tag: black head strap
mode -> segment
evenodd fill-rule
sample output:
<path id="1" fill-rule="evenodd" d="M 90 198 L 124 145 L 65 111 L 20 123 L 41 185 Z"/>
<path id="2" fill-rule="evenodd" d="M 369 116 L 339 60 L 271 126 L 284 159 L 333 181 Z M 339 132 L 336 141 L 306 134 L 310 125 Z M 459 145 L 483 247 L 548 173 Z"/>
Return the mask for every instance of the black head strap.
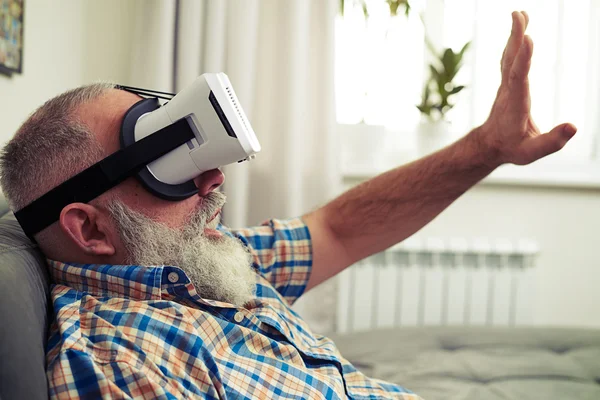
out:
<path id="1" fill-rule="evenodd" d="M 129 86 L 121 85 L 116 85 L 115 89 L 124 90 L 133 93 L 145 98 L 149 97 L 150 98 L 159 98 L 167 100 L 170 100 L 176 95 L 172 93 L 153 90 Z"/>
<path id="2" fill-rule="evenodd" d="M 16 217 L 24 231 L 31 239 L 34 235 L 59 219 L 61 211 L 66 205 L 77 202 L 89 202 L 111 188 L 137 173 L 149 163 L 195 137 L 187 119 L 182 119 L 114 153 L 71 178 L 53 189 L 15 213 Z M 144 102 L 153 103 L 158 107 L 158 99 L 143 99 L 137 105 Z"/>

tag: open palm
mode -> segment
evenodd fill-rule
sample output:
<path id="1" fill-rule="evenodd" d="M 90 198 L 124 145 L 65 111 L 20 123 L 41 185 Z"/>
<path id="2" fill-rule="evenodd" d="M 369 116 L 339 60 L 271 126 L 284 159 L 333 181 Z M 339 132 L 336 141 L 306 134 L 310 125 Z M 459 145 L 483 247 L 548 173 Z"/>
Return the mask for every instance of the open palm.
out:
<path id="1" fill-rule="evenodd" d="M 522 165 L 528 164 L 559 150 L 573 137 L 577 129 L 571 123 L 565 123 L 557 126 L 546 134 L 542 134 L 533 120 L 530 112 L 531 102 L 528 77 L 533 51 L 533 40 L 525 33 L 529 20 L 527 13 L 523 12 L 513 12 L 512 16 L 513 20 L 512 31 L 505 49 L 501 62 L 502 81 L 489 117 L 482 127 L 484 143 L 494 149 L 499 163 L 512 163 Z"/>

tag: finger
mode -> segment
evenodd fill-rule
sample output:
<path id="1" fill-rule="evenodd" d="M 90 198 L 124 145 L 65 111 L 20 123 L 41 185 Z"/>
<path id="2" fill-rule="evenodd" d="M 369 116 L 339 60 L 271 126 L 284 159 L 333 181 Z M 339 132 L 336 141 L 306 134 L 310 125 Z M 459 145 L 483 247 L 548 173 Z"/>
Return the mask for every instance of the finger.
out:
<path id="1" fill-rule="evenodd" d="M 503 82 L 506 82 L 509 76 L 512 65 L 523 41 L 525 28 L 525 20 L 523 15 L 519 12 L 513 12 L 512 17 L 513 18 L 512 31 L 505 48 L 502 60 L 502 74 Z"/>
<path id="2" fill-rule="evenodd" d="M 524 16 L 525 20 L 525 30 L 527 29 L 529 22 L 529 16 L 527 12 L 525 11 L 521 11 L 521 14 Z"/>
<path id="3" fill-rule="evenodd" d="M 525 36 L 522 45 L 510 70 L 509 85 L 511 92 L 516 92 L 517 97 L 525 95 L 529 88 L 528 74 L 530 70 L 533 51 L 533 41 L 529 36 Z"/>
<path id="4" fill-rule="evenodd" d="M 557 126 L 549 132 L 527 140 L 523 145 L 522 150 L 523 158 L 519 160 L 519 164 L 527 164 L 554 153 L 563 148 L 570 139 L 574 136 L 578 129 L 573 125 L 569 123 L 565 123 Z"/>
<path id="5" fill-rule="evenodd" d="M 514 30 L 515 23 L 516 17 L 514 11 L 511 16 L 512 20 L 511 29 L 511 34 L 508 39 L 505 47 L 503 51 L 500 64 L 501 64 L 501 72 L 503 72 L 505 63 L 507 50 L 511 44 L 512 34 Z"/>
<path id="6" fill-rule="evenodd" d="M 525 20 L 525 25 L 524 30 L 525 32 L 527 28 L 529 23 L 529 16 L 527 12 L 525 11 L 521 11 L 520 13 L 522 14 Z M 506 48 L 505 48 L 502 55 L 501 62 L 501 67 L 502 67 L 504 59 L 505 58 Z M 515 18 L 513 15 L 513 23 L 514 25 Z M 509 36 L 509 40 L 510 42 L 510 38 Z M 508 42 L 507 45 L 508 47 Z"/>

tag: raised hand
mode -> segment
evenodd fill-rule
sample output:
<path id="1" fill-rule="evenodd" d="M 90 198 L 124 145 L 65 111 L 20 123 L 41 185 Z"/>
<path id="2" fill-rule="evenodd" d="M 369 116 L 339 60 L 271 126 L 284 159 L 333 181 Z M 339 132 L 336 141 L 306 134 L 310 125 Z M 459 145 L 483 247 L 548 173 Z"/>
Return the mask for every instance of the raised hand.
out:
<path id="1" fill-rule="evenodd" d="M 569 123 L 565 123 L 557 126 L 548 133 L 542 134 L 534 122 L 530 113 L 531 104 L 528 75 L 530 70 L 533 47 L 533 40 L 525 33 L 529 20 L 527 12 L 513 12 L 512 17 L 513 21 L 512 31 L 502 57 L 501 64 L 502 81 L 490 114 L 487 120 L 480 128 L 480 140 L 483 147 L 492 155 L 489 161 L 496 164 L 511 163 L 525 165 L 558 151 L 573 137 L 577 130 L 575 126 Z"/>

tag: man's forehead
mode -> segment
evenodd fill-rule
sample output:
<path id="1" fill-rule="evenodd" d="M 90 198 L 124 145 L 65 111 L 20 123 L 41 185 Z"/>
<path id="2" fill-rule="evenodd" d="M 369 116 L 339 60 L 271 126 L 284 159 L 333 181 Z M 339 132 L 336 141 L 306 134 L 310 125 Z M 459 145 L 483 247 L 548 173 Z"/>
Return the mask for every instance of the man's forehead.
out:
<path id="1" fill-rule="evenodd" d="M 78 118 L 91 129 L 104 149 L 110 154 L 120 149 L 119 134 L 122 120 L 128 109 L 134 104 L 141 100 L 141 97 L 132 93 L 116 89 L 109 89 L 104 95 L 94 100 L 79 107 L 76 113 Z"/>

